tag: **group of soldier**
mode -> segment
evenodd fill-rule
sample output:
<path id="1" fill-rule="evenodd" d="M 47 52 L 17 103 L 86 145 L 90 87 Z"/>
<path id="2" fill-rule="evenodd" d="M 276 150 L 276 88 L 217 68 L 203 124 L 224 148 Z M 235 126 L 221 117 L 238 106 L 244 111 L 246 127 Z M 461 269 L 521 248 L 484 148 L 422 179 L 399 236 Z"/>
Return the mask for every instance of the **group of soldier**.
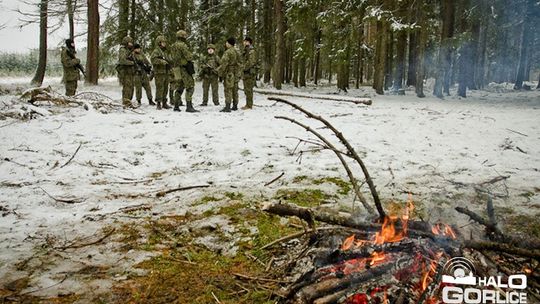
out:
<path id="1" fill-rule="evenodd" d="M 142 92 L 144 88 L 150 105 L 155 105 L 158 110 L 172 108 L 168 103 L 169 98 L 174 111 L 181 111 L 179 106 L 183 106 L 182 96 L 183 94 L 187 112 L 198 112 L 193 105 L 193 96 L 195 84 L 195 76 L 194 56 L 187 42 L 188 38 L 188 32 L 181 30 L 176 33 L 176 41 L 169 46 L 164 36 L 158 36 L 155 41 L 155 46 L 149 60 L 143 53 L 140 45 L 134 42 L 132 38 L 128 36 L 123 39 L 116 68 L 122 88 L 122 102 L 124 107 L 133 108 L 141 105 Z M 223 81 L 225 100 L 225 105 L 221 112 L 229 112 L 237 110 L 239 101 L 238 90 L 238 83 L 242 78 L 246 100 L 245 110 L 253 108 L 253 89 L 256 83 L 257 69 L 257 57 L 251 37 L 245 37 L 243 41 L 243 53 L 235 47 L 236 39 L 231 37 L 225 43 L 225 51 L 221 59 L 216 53 L 216 48 L 215 44 L 209 44 L 206 51 L 199 63 L 199 76 L 202 80 L 203 92 L 203 98 L 201 106 L 208 106 L 209 90 L 212 90 L 212 101 L 215 105 L 219 105 L 219 95 L 218 91 L 219 79 Z M 84 72 L 80 64 L 80 60 L 75 57 L 75 46 L 73 40 L 66 40 L 66 47 L 62 50 L 61 59 L 64 70 L 64 79 L 66 90 L 66 95 L 71 96 L 75 94 L 79 77 L 79 71 Z M 154 79 L 156 89 L 154 102 L 150 83 Z M 132 100 L 135 92 L 137 105 L 133 105 Z"/>

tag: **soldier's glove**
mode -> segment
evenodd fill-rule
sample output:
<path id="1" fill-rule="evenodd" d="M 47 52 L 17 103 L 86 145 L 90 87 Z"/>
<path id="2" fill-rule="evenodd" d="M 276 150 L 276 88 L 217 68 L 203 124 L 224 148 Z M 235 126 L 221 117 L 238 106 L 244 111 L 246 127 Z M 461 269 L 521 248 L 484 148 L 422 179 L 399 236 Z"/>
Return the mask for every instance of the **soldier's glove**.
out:
<path id="1" fill-rule="evenodd" d="M 191 76 L 195 74 L 195 70 L 194 63 L 192 61 L 188 61 L 186 65 L 184 67 L 189 75 Z"/>

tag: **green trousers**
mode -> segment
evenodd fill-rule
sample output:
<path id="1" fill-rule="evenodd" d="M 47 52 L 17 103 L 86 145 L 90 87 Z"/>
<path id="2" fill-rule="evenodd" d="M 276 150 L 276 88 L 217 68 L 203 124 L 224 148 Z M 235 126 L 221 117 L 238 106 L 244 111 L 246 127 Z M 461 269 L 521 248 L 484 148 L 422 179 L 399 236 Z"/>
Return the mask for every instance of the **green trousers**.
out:
<path id="1" fill-rule="evenodd" d="M 143 72 L 144 73 L 136 73 L 134 77 L 134 82 L 136 101 L 140 102 L 142 98 L 142 89 L 144 88 L 147 98 L 149 102 L 153 100 L 153 97 L 149 79 L 147 74 Z"/>
<path id="2" fill-rule="evenodd" d="M 157 74 L 155 75 L 156 95 L 156 102 L 164 102 L 167 100 L 167 96 L 169 87 L 169 75 L 167 74 Z"/>
<path id="3" fill-rule="evenodd" d="M 212 92 L 212 100 L 214 104 L 215 105 L 219 105 L 219 101 L 218 86 L 219 83 L 217 75 L 205 75 L 203 78 L 203 99 L 202 104 L 206 105 L 207 103 L 208 105 L 209 94 L 209 90 L 211 86 Z"/>
<path id="4" fill-rule="evenodd" d="M 244 91 L 246 98 L 246 106 L 251 107 L 253 107 L 253 97 L 254 95 L 253 90 L 255 85 L 256 79 L 254 75 L 248 74 L 244 74 L 243 83 L 244 87 Z"/>
<path id="5" fill-rule="evenodd" d="M 77 84 L 78 84 L 77 80 L 73 80 L 75 81 L 65 81 L 65 91 L 66 91 L 65 95 L 68 96 L 74 96 L 76 92 L 77 88 Z"/>
<path id="6" fill-rule="evenodd" d="M 130 73 L 127 73 L 123 75 L 122 80 L 122 98 L 123 104 L 127 104 L 130 103 L 133 98 L 134 90 L 134 75 Z"/>

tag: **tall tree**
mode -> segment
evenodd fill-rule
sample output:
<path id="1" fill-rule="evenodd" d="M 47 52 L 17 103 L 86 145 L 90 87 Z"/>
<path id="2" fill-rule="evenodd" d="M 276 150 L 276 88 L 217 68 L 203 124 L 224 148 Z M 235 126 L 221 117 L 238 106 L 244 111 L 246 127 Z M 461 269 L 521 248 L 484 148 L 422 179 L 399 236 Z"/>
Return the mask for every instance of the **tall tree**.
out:
<path id="1" fill-rule="evenodd" d="M 452 47 L 451 43 L 454 32 L 455 8 L 455 0 L 441 0 L 441 13 L 442 25 L 438 61 L 438 66 L 436 76 L 436 82 L 435 82 L 433 94 L 439 98 L 443 98 L 443 89 L 445 94 L 449 95 L 450 76 L 452 57 Z"/>
<path id="2" fill-rule="evenodd" d="M 88 25 L 87 54 L 86 69 L 86 83 L 94 85 L 98 85 L 99 71 L 99 31 L 100 27 L 99 4 L 99 0 L 87 0 L 88 10 L 87 9 Z"/>
<path id="3" fill-rule="evenodd" d="M 531 35 L 537 31 L 533 31 L 533 22 L 536 4 L 536 0 L 527 0 L 526 4 L 527 3 L 523 18 L 521 40 L 520 53 L 517 72 L 516 80 L 515 84 L 514 89 L 518 90 L 522 89 L 525 78 L 527 65 L 527 61 L 529 56 L 529 52 L 531 47 Z"/>
<path id="4" fill-rule="evenodd" d="M 373 78 L 373 87 L 377 94 L 384 95 L 384 85 L 386 66 L 387 54 L 386 56 L 387 40 L 387 35 L 388 37 L 386 22 L 382 20 L 378 20 L 380 21 L 376 21 L 377 29 L 377 37 L 375 49 L 374 75 Z"/>
<path id="5" fill-rule="evenodd" d="M 284 0 L 274 0 L 274 4 L 276 25 L 276 51 L 274 64 L 273 71 L 273 84 L 276 89 L 281 89 L 284 80 L 285 62 L 285 57 L 286 53 L 285 46 L 285 30 L 284 7 Z"/>
<path id="6" fill-rule="evenodd" d="M 39 5 L 40 11 L 40 31 L 39 56 L 38 65 L 34 76 L 31 82 L 32 85 L 41 86 L 45 75 L 47 60 L 47 55 L 48 19 L 48 0 L 41 0 Z"/>
<path id="7" fill-rule="evenodd" d="M 66 0 L 66 6 L 68 19 L 69 37 L 72 40 L 74 40 L 74 35 L 75 37 L 74 30 L 74 16 L 75 12 L 76 0 Z"/>
<path id="8" fill-rule="evenodd" d="M 118 7 L 119 11 L 118 16 L 118 42 L 121 42 L 124 37 L 128 36 L 129 24 L 129 13 L 130 1 L 128 0 L 118 0 Z"/>
<path id="9" fill-rule="evenodd" d="M 419 29 L 416 35 L 418 42 L 415 51 L 416 57 L 415 61 L 416 63 L 415 72 L 416 70 L 415 88 L 415 92 L 417 97 L 421 98 L 425 97 L 423 84 L 425 76 L 425 51 L 426 45 L 428 38 L 428 26 L 426 14 L 426 6 L 419 1 L 418 0 L 416 11 L 416 19 L 419 26 Z"/>

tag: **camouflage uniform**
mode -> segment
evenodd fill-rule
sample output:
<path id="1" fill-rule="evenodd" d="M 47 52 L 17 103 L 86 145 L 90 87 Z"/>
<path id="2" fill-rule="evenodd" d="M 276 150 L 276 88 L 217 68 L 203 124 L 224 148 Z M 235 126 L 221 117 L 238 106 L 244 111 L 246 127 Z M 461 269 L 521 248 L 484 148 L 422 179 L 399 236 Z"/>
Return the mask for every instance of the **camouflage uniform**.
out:
<path id="1" fill-rule="evenodd" d="M 70 46 L 68 47 L 63 47 L 61 53 L 61 61 L 63 66 L 63 70 L 65 86 L 66 96 L 71 96 L 75 95 L 77 88 L 77 83 L 80 78 L 79 70 L 77 66 L 80 65 L 80 60 L 75 57 L 76 51 Z"/>
<path id="2" fill-rule="evenodd" d="M 244 47 L 243 58 L 243 79 L 244 91 L 246 98 L 246 104 L 244 109 L 251 109 L 253 106 L 253 89 L 255 85 L 256 81 L 257 73 L 257 55 L 255 50 L 252 45 Z"/>
<path id="3" fill-rule="evenodd" d="M 131 101 L 133 97 L 134 89 L 135 62 L 133 58 L 132 50 L 128 47 L 128 43 L 133 43 L 132 37 L 126 36 L 122 42 L 122 46 L 119 51 L 119 58 L 117 68 L 119 76 L 120 81 L 122 85 L 122 99 L 123 105 L 127 107 L 131 107 Z"/>
<path id="4" fill-rule="evenodd" d="M 204 57 L 200 64 L 201 68 L 200 76 L 203 82 L 202 84 L 203 88 L 203 101 L 201 105 L 206 106 L 208 103 L 209 92 L 210 86 L 212 89 L 212 100 L 215 105 L 219 105 L 218 82 L 219 84 L 217 69 L 220 63 L 220 59 L 216 53 L 211 54 L 207 53 Z M 215 52 L 215 47 L 213 44 L 209 44 L 207 49 L 213 49 Z"/>
<path id="5" fill-rule="evenodd" d="M 219 74 L 224 80 L 225 108 L 221 111 L 226 112 L 231 112 L 231 102 L 234 102 L 234 106 L 237 106 L 238 98 L 238 70 L 239 62 L 240 58 L 239 53 L 233 45 L 226 50 L 221 59 L 220 65 L 218 69 Z M 235 97 L 235 91 L 236 93 L 236 100 Z"/>
<path id="6" fill-rule="evenodd" d="M 188 65 L 193 65 L 193 56 L 186 43 L 187 35 L 186 31 L 180 30 L 177 34 L 178 41 L 171 46 L 171 58 L 173 66 L 174 81 L 177 86 L 175 94 L 175 111 L 179 111 L 179 107 L 181 102 L 181 96 L 184 90 L 186 91 L 185 100 L 186 98 L 186 112 L 197 112 L 193 107 L 192 102 L 192 98 L 194 91 L 195 82 L 192 75 L 188 70 Z"/>
<path id="7" fill-rule="evenodd" d="M 134 79 L 134 83 L 136 99 L 139 105 L 141 104 L 142 96 L 142 89 L 144 88 L 148 100 L 150 105 L 156 105 L 153 101 L 152 90 L 151 90 L 149 74 L 152 73 L 150 61 L 148 59 L 142 52 L 133 54 L 136 64 Z"/>
<path id="8" fill-rule="evenodd" d="M 167 97 L 170 79 L 169 75 L 171 71 L 170 63 L 170 59 L 166 51 L 165 47 L 162 47 L 161 44 L 166 42 L 166 38 L 163 36 L 158 36 L 156 39 L 156 46 L 151 55 L 151 61 L 153 66 L 155 78 L 156 92 L 156 96 L 157 108 L 161 109 L 162 105 L 164 109 L 169 109 L 169 106 L 167 104 Z"/>

